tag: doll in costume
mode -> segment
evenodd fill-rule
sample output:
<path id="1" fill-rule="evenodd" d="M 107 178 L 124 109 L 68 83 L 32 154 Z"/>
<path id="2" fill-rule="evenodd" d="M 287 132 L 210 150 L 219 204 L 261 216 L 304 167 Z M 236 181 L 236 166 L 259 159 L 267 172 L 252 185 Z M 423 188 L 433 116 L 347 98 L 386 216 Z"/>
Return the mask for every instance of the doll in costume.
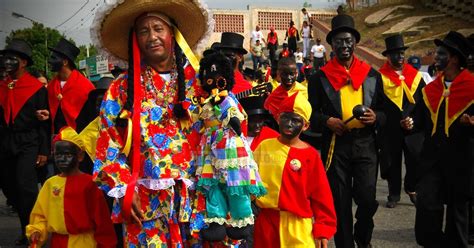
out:
<path id="1" fill-rule="evenodd" d="M 198 149 L 197 164 L 197 191 L 204 196 L 206 205 L 204 213 L 204 221 L 207 227 L 201 230 L 202 239 L 213 241 L 223 240 L 226 235 L 231 239 L 238 240 L 250 235 L 254 220 L 251 208 L 251 197 L 264 195 L 266 191 L 262 184 L 251 150 L 242 132 L 241 124 L 246 118 L 246 114 L 240 107 L 237 99 L 231 91 L 234 84 L 234 79 L 231 61 L 219 51 L 207 55 L 201 60 L 200 65 L 199 77 L 203 91 L 207 93 L 207 97 L 201 99 L 202 111 L 200 117 L 202 124 L 200 145 Z"/>

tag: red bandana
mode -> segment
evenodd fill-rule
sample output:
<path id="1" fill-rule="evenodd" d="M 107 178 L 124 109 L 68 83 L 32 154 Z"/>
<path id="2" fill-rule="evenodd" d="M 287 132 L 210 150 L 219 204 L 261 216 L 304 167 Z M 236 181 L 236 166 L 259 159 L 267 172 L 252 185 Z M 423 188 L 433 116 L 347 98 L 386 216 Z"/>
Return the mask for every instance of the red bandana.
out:
<path id="1" fill-rule="evenodd" d="M 95 89 L 94 85 L 77 70 L 73 70 L 63 88 L 61 90 L 60 80 L 56 77 L 52 80 L 48 86 L 48 100 L 51 113 L 51 119 L 54 121 L 59 106 L 60 106 L 68 126 L 70 126 L 74 129 L 76 129 L 76 119 L 86 101 L 87 101 L 89 92 Z"/>
<path id="2" fill-rule="evenodd" d="M 449 88 L 449 93 L 446 97 L 449 101 L 447 112 L 447 115 L 449 119 L 457 115 L 465 110 L 474 100 L 474 76 L 465 68 L 454 80 Z M 437 115 L 438 108 L 440 103 L 444 97 L 443 95 L 447 91 L 441 78 L 444 78 L 444 75 L 440 74 L 435 80 L 426 86 L 425 86 L 423 90 L 425 94 L 426 98 L 427 106 L 431 111 Z"/>
<path id="3" fill-rule="evenodd" d="M 337 62 L 336 58 L 331 59 L 326 65 L 321 68 L 321 69 L 325 74 L 329 81 L 336 91 L 339 91 L 342 87 L 350 82 L 355 90 L 358 90 L 363 83 L 367 76 L 371 68 L 368 64 L 360 60 L 354 55 L 351 66 L 348 72 L 341 64 Z"/>
<path id="4" fill-rule="evenodd" d="M 399 86 L 401 85 L 401 81 L 404 80 L 405 84 L 407 85 L 410 90 L 412 85 L 412 84 L 418 72 L 414 67 L 409 64 L 404 64 L 401 76 L 390 66 L 388 62 L 385 62 L 383 66 L 379 69 L 379 72 L 389 78 L 395 85 Z"/>
<path id="5" fill-rule="evenodd" d="M 25 72 L 14 84 L 12 88 L 12 80 L 8 79 L 4 81 L 0 81 L 0 105 L 4 111 L 4 118 L 6 123 L 10 125 L 10 115 L 13 123 L 18 113 L 22 108 L 26 101 L 44 85 L 34 77 L 29 74 L 30 73 Z M 10 83 L 10 88 L 8 87 Z"/>

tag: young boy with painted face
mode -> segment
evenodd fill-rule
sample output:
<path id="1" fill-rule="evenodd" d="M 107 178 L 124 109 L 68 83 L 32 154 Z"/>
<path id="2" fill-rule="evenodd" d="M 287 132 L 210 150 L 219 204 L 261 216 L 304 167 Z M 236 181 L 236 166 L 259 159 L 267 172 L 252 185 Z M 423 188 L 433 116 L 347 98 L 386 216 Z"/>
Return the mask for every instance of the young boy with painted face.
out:
<path id="1" fill-rule="evenodd" d="M 255 201 L 261 210 L 255 222 L 254 241 L 254 247 L 327 247 L 327 243 L 336 231 L 336 215 L 331 191 L 319 153 L 308 144 L 299 139 L 300 133 L 309 127 L 309 119 L 311 115 L 311 106 L 304 96 L 299 92 L 288 97 L 280 98 L 274 98 L 275 104 L 280 106 L 279 111 L 273 113 L 279 124 L 280 137 L 267 139 L 261 142 L 254 153 L 254 157 L 259 167 L 260 176 L 269 193 Z"/>
<path id="2" fill-rule="evenodd" d="M 95 146 L 86 140 L 97 135 L 97 124 L 95 124 L 95 133 L 91 134 L 90 130 L 94 130 L 94 125 L 88 126 L 78 135 L 72 127 L 63 128 L 53 141 L 54 145 L 53 151 L 55 163 L 61 174 L 52 177 L 46 181 L 41 190 L 30 216 L 30 223 L 26 228 L 26 234 L 31 244 L 42 245 L 46 242 L 51 232 L 51 247 L 116 247 L 117 240 L 108 209 L 103 194 L 92 180 L 91 176 L 80 171 L 79 164 L 84 157 L 84 149 L 92 157 Z"/>

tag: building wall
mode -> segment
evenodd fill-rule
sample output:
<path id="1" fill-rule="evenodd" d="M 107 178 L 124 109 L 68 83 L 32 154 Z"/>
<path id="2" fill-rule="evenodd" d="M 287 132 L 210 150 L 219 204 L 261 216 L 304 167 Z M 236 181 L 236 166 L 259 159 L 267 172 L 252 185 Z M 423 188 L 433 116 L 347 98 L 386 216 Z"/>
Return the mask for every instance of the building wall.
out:
<path id="1" fill-rule="evenodd" d="M 208 44 L 209 48 L 214 42 L 219 42 L 222 32 L 234 32 L 239 33 L 245 37 L 244 44 L 244 48 L 249 49 L 250 47 L 250 39 L 251 33 L 255 28 L 257 24 L 260 26 L 265 39 L 269 31 L 270 26 L 274 26 L 278 35 L 280 45 L 284 42 L 285 34 L 291 20 L 295 22 L 296 27 L 300 30 L 303 20 L 303 15 L 300 8 L 295 8 L 291 9 L 287 8 L 268 8 L 250 5 L 247 10 L 215 9 L 211 9 L 216 23 L 214 32 L 211 37 Z M 312 19 L 320 19 L 331 18 L 337 14 L 335 10 L 324 10 L 307 8 L 308 12 L 312 15 Z"/>

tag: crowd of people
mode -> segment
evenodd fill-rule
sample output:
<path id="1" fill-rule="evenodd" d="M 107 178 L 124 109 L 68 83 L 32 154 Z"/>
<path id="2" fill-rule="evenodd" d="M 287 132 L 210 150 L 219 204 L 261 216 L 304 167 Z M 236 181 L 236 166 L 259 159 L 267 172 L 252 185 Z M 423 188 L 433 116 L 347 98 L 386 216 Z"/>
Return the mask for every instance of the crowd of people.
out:
<path id="1" fill-rule="evenodd" d="M 202 53 L 212 31 L 212 16 L 202 2 L 126 0 L 108 3 L 95 17 L 98 27 L 93 28 L 96 45 L 117 58 L 128 62 L 128 69 L 115 77 L 103 78 L 94 85 L 74 65 L 80 50 L 68 40 L 62 39 L 52 48 L 48 62 L 56 77 L 45 84 L 26 70 L 33 64 L 31 47 L 22 39 L 12 39 L 0 53 L 0 161 L 0 185 L 9 205 L 17 211 L 21 226 L 21 234 L 15 245 L 63 247 L 326 247 L 333 237 L 336 247 L 371 247 L 375 215 L 379 206 L 375 196 L 378 173 L 388 181 L 389 193 L 386 208 L 395 208 L 400 200 L 402 184 L 402 162 L 406 167 L 404 190 L 416 207 L 415 232 L 417 244 L 426 247 L 468 247 L 469 232 L 474 232 L 471 201 L 474 195 L 474 110 L 474 40 L 452 30 L 442 39 L 434 39 L 436 76 L 425 75 L 420 72 L 421 57 L 405 58 L 406 47 L 402 34 L 385 38 L 385 64 L 376 70 L 353 53 L 361 37 L 352 17 L 341 13 L 333 18 L 325 41 L 332 47 L 333 57 L 329 58 L 320 38 L 316 37 L 315 44 L 310 50 L 308 41 L 313 38 L 310 14 L 303 8 L 304 22 L 300 33 L 291 21 L 282 50 L 277 57 L 278 37 L 273 26 L 265 39 L 258 25 L 251 34 L 249 51 L 244 48 L 244 37 L 237 33 L 223 32 L 221 39 Z M 250 52 L 254 66 L 243 71 L 244 56 Z M 269 50 L 270 63 L 263 59 L 265 45 Z M 297 44 L 301 34 L 303 50 Z M 321 133 L 319 140 L 310 133 Z M 353 200 L 357 206 L 354 217 Z"/>

